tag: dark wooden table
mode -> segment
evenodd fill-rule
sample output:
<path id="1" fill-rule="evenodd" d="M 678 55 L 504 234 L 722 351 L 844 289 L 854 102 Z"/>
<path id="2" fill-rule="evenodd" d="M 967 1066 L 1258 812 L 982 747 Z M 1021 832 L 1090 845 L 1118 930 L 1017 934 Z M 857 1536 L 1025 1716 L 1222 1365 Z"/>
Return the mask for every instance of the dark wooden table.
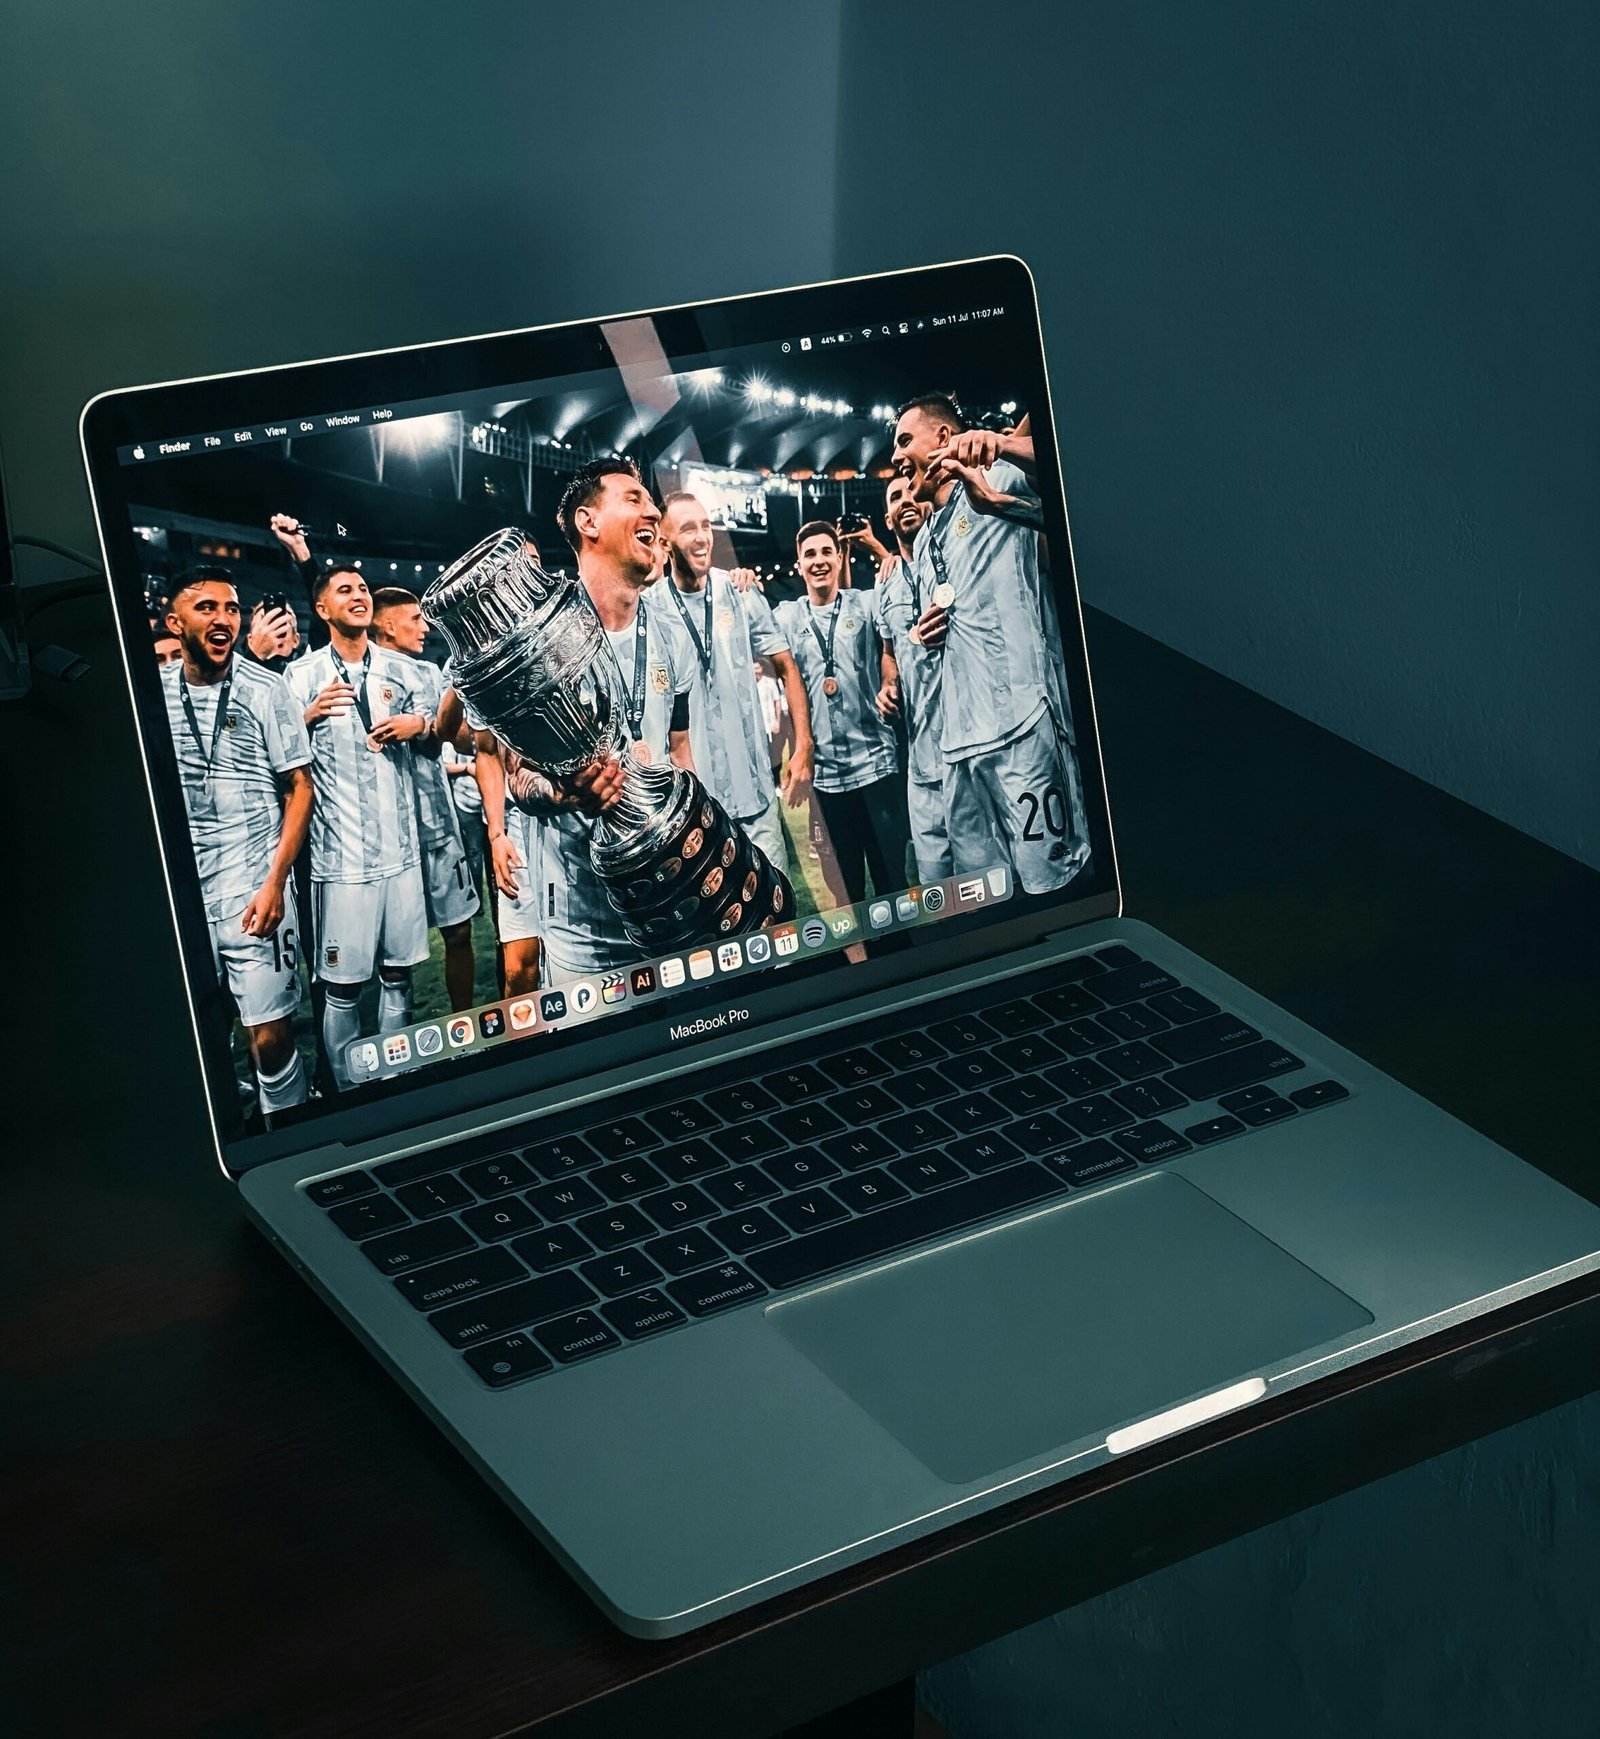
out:
<path id="1" fill-rule="evenodd" d="M 855 1731 L 883 1732 L 916 1670 L 1261 1524 L 1587 1391 L 1600 1364 L 1600 1287 L 1586 1282 L 1177 1440 L 689 1637 L 645 1644 L 614 1631 L 252 1229 L 210 1157 L 157 860 L 106 610 L 93 600 L 54 608 L 39 625 L 91 658 L 92 674 L 0 712 L 7 823 L 0 846 L 8 936 L 0 1161 L 3 1471 L 0 1727 L 14 1734 L 575 1735 L 770 1734 L 866 1698 Z M 1600 1201 L 1592 1080 L 1600 877 L 1108 619 L 1093 617 L 1091 637 L 1128 907 L 1575 1188 Z"/>

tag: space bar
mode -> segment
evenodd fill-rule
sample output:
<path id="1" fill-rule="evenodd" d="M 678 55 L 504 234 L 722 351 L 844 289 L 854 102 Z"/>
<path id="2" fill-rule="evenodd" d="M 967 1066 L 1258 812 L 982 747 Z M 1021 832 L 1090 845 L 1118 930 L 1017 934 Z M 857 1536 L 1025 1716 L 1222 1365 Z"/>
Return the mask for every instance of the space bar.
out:
<path id="1" fill-rule="evenodd" d="M 780 1290 L 1044 1198 L 1064 1193 L 1062 1183 L 1037 1162 L 1029 1160 L 956 1186 L 873 1212 L 748 1256 L 745 1265 L 769 1286 Z"/>

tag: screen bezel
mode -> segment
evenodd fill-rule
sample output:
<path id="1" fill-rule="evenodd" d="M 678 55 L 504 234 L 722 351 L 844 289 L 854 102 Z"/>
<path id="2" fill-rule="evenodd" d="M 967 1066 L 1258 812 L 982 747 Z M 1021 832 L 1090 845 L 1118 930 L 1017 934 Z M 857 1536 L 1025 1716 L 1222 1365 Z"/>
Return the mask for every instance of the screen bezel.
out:
<path id="1" fill-rule="evenodd" d="M 84 407 L 80 433 L 180 950 L 219 1163 L 231 1177 L 266 1161 L 376 1137 L 591 1076 L 635 1060 L 672 1054 L 669 1027 L 697 1009 L 724 1005 L 733 994 L 753 1011 L 740 1036 L 755 1036 L 763 1024 L 1012 950 L 1050 933 L 1121 912 L 1121 896 L 1035 290 L 1025 262 L 1008 255 L 732 298 L 101 394 Z M 1095 869 L 1087 890 L 1074 883 L 1056 895 L 1018 896 L 1014 915 L 960 917 L 919 935 L 915 946 L 858 964 L 816 962 L 810 969 L 675 995 L 659 1014 L 647 1006 L 528 1046 L 501 1046 L 478 1057 L 352 1091 L 349 1102 L 278 1130 L 228 1135 L 217 1122 L 218 1093 L 235 1089 L 193 854 L 167 850 L 167 841 L 187 838 L 187 822 L 174 756 L 149 753 L 167 731 L 156 664 L 140 655 L 149 642 L 136 544 L 120 446 L 173 434 L 341 410 L 352 405 L 491 391 L 506 384 L 615 364 L 603 330 L 621 320 L 652 319 L 672 359 L 883 317 L 891 298 L 896 308 L 923 312 L 1000 303 L 1028 311 L 1028 324 L 1005 335 L 1018 349 L 1028 404 L 1043 407 L 1032 426 Z"/>

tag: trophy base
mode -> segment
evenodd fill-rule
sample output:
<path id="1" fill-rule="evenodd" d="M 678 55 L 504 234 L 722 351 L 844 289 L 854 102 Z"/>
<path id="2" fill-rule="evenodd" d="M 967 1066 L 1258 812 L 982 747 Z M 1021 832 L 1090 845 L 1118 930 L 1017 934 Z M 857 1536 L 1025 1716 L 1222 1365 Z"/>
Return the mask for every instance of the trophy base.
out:
<path id="1" fill-rule="evenodd" d="M 794 916 L 794 892 L 788 879 L 731 819 L 696 774 L 675 767 L 669 802 L 653 816 L 647 835 L 631 834 L 613 844 L 599 827 L 591 844 L 591 860 L 608 898 L 632 941 L 649 953 L 740 935 Z"/>

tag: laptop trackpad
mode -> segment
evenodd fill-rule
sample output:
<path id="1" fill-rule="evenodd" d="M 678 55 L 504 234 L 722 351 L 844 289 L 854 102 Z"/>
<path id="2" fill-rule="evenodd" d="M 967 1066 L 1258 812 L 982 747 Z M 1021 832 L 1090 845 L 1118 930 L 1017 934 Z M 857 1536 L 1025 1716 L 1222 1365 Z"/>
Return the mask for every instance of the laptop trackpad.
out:
<path id="1" fill-rule="evenodd" d="M 775 1306 L 767 1320 L 939 1477 L 962 1484 L 1143 1418 L 1371 1323 L 1370 1313 L 1198 1190 L 1173 1174 L 1146 1174 L 1118 1188 L 997 1227 Z"/>

